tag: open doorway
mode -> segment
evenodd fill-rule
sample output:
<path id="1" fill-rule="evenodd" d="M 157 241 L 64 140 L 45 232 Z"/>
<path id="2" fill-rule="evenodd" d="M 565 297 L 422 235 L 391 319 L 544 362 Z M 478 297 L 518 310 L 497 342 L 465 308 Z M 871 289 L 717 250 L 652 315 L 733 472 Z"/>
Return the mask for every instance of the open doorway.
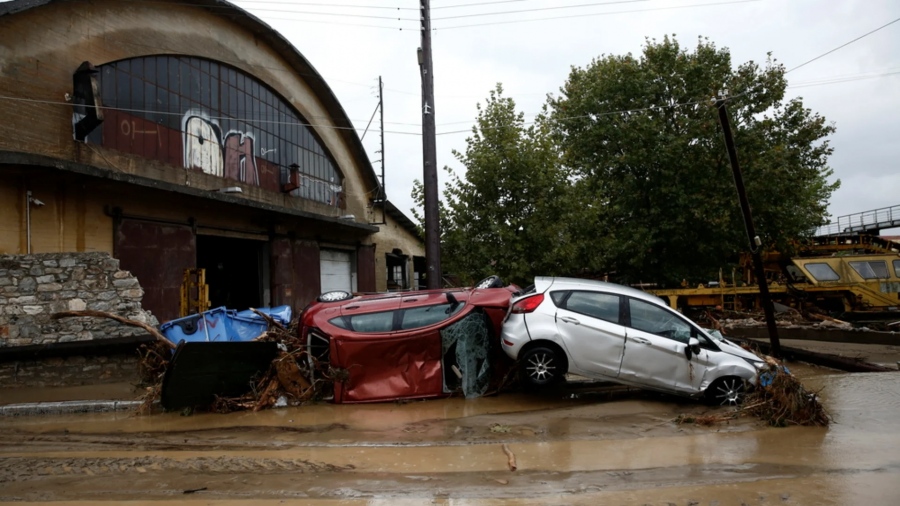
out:
<path id="1" fill-rule="evenodd" d="M 260 307 L 266 304 L 264 295 L 266 286 L 264 272 L 265 242 L 216 236 L 197 235 L 197 267 L 206 269 L 206 281 L 209 287 L 210 308 L 225 306 L 230 309 L 244 310 L 253 307 Z"/>

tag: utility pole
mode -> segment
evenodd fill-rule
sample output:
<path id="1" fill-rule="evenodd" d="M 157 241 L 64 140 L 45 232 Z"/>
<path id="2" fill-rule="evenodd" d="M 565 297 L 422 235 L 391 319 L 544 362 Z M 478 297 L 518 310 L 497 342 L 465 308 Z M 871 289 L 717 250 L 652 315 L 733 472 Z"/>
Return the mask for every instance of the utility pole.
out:
<path id="1" fill-rule="evenodd" d="M 381 186 L 377 194 L 373 199 L 372 204 L 372 214 L 374 218 L 378 206 L 382 208 L 382 216 L 381 220 L 368 223 L 376 226 L 386 224 L 386 196 L 385 173 L 385 166 L 384 159 L 385 155 L 384 138 L 384 114 L 383 91 L 383 84 L 382 77 L 378 76 L 378 104 L 369 121 L 360 139 L 362 142 L 377 112 L 380 114 L 380 151 L 376 151 L 380 156 L 379 160 L 381 168 L 381 177 L 380 175 Z"/>
<path id="2" fill-rule="evenodd" d="M 436 165 L 436 136 L 435 125 L 433 63 L 432 58 L 430 7 L 430 0 L 420 0 L 421 22 L 421 46 L 418 51 L 418 58 L 422 80 L 423 147 L 423 173 L 426 271 L 427 289 L 437 289 L 442 287 L 442 277 L 440 253 L 440 231 L 437 170 Z"/>
<path id="3" fill-rule="evenodd" d="M 732 169 L 734 179 L 750 244 L 750 248 L 754 266 L 755 275 L 757 279 L 766 320 L 771 346 L 771 354 L 775 357 L 781 357 L 780 342 L 774 315 L 774 308 L 770 295 L 760 253 L 761 243 L 753 224 L 751 212 L 744 185 L 730 126 L 730 122 L 725 105 L 726 101 L 724 94 L 720 96 L 715 103 L 717 108 Z"/>
<path id="4" fill-rule="evenodd" d="M 378 79 L 379 93 L 379 103 L 378 107 L 380 116 L 380 153 L 381 175 L 381 189 L 377 198 L 377 204 L 381 206 L 382 212 L 382 218 L 380 224 L 386 224 L 386 194 L 385 171 L 385 157 L 384 134 L 384 115 L 383 92 L 383 82 L 380 75 Z"/>

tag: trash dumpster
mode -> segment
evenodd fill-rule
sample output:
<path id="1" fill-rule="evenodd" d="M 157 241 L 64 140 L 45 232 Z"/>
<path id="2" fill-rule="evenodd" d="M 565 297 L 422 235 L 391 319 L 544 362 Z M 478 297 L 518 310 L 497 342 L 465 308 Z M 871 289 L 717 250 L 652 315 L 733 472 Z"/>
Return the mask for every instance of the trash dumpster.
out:
<path id="1" fill-rule="evenodd" d="M 159 326 L 159 331 L 175 344 L 182 341 L 195 342 L 251 341 L 267 329 L 268 324 L 261 316 L 249 310 L 242 311 L 230 310 L 224 307 L 220 307 L 197 314 L 169 321 Z M 291 310 L 289 306 L 280 306 L 273 308 L 260 308 L 259 311 L 270 316 L 276 321 L 286 326 L 290 323 L 291 315 Z"/>

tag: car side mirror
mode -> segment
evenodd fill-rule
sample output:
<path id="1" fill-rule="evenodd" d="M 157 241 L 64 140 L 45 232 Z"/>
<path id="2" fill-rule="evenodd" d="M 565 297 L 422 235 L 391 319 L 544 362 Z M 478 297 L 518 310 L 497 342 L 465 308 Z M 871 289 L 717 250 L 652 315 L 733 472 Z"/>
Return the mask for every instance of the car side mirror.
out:
<path id="1" fill-rule="evenodd" d="M 685 354 L 688 360 L 690 360 L 694 354 L 699 354 L 701 350 L 698 338 L 690 338 L 686 347 L 685 348 Z"/>

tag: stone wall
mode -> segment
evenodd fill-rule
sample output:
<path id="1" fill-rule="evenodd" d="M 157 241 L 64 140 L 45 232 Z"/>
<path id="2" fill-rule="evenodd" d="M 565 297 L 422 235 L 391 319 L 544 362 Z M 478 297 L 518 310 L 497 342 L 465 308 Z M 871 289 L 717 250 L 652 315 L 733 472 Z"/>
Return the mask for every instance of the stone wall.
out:
<path id="1" fill-rule="evenodd" d="M 155 326 L 158 322 L 150 312 L 141 308 L 142 290 L 137 279 L 127 271 L 119 270 L 119 262 L 108 254 L 98 253 L 58 253 L 23 255 L 0 255 L 0 348 L 36 345 L 47 345 L 77 341 L 88 341 L 136 336 L 146 334 L 143 329 L 124 325 L 109 319 L 84 317 L 53 320 L 50 315 L 60 311 L 89 309 L 109 312 Z"/>
<path id="2" fill-rule="evenodd" d="M 67 387 L 113 383 L 126 383 L 138 386 L 142 381 L 138 354 L 136 349 L 128 353 L 117 353 L 106 355 L 87 355 L 55 356 L 47 358 L 25 359 L 4 362 L 0 362 L 0 404 L 4 404 L 2 398 L 4 389 L 26 387 Z"/>

